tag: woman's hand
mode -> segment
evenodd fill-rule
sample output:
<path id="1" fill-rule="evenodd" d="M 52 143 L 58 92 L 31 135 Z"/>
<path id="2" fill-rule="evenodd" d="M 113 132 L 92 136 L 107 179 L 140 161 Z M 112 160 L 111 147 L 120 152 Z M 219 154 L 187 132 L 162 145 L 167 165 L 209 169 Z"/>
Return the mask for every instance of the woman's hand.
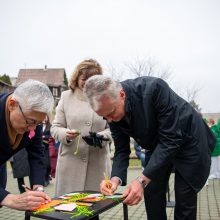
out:
<path id="1" fill-rule="evenodd" d="M 47 194 L 43 192 L 35 191 L 27 191 L 19 195 L 8 194 L 1 203 L 1 205 L 6 206 L 6 207 L 18 210 L 24 210 L 22 211 L 28 210 L 32 210 L 43 204 L 45 204 L 51 201 L 51 200 Z"/>
<path id="2" fill-rule="evenodd" d="M 68 141 L 72 141 L 74 139 L 79 135 L 79 131 L 78 131 L 74 129 L 70 130 L 68 129 L 66 133 L 66 138 Z"/>

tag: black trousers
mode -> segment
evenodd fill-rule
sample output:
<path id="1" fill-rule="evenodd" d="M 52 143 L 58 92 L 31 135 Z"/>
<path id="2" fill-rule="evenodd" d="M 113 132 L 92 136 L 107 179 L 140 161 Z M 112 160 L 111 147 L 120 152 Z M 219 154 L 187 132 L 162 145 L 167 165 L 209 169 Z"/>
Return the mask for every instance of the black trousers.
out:
<path id="1" fill-rule="evenodd" d="M 7 180 L 7 173 L 6 162 L 4 165 L 3 163 L 0 167 L 0 187 L 4 188 L 5 189 L 6 188 Z"/>
<path id="2" fill-rule="evenodd" d="M 17 178 L 18 188 L 21 194 L 25 192 L 25 190 L 22 185 L 25 185 L 24 177 L 20 178 Z"/>
<path id="3" fill-rule="evenodd" d="M 50 174 L 51 170 L 50 161 L 49 148 L 49 144 L 45 144 L 44 142 L 45 150 L 45 181 L 49 181 Z"/>
<path id="4" fill-rule="evenodd" d="M 172 170 L 172 164 L 162 168 L 158 173 L 157 177 L 145 188 L 144 192 L 145 204 L 148 220 L 167 220 L 166 209 L 166 193 L 170 175 Z M 175 194 L 175 202 L 176 202 L 174 214 L 174 220 L 196 220 L 197 208 L 197 194 L 185 181 L 177 171 L 175 171 L 175 182 L 174 186 Z"/>

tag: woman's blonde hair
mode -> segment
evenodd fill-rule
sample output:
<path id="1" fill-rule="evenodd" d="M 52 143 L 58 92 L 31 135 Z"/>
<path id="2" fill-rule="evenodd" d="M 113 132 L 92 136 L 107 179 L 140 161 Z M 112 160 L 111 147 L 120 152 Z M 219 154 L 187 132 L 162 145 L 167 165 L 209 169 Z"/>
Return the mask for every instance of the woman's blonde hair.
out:
<path id="1" fill-rule="evenodd" d="M 78 87 L 78 78 L 82 75 L 84 75 L 86 79 L 94 75 L 102 75 L 103 71 L 102 72 L 102 67 L 100 65 L 96 60 L 92 59 L 88 59 L 83 61 L 78 64 L 73 72 L 71 77 L 70 79 L 69 86 L 72 91 L 74 91 L 75 88 Z"/>

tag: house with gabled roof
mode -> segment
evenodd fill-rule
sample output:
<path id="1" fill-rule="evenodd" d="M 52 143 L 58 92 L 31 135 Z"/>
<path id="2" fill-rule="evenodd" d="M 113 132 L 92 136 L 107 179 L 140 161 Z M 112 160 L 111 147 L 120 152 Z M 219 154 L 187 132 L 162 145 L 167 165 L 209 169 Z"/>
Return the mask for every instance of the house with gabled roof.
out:
<path id="1" fill-rule="evenodd" d="M 16 86 L 17 86 L 21 83 L 29 79 L 32 79 L 40 81 L 46 84 L 49 88 L 54 97 L 55 101 L 55 104 L 57 104 L 60 98 L 62 92 L 67 89 L 66 74 L 65 69 L 63 68 L 47 68 L 47 66 L 46 65 L 44 69 L 20 69 L 18 75 L 16 82 Z"/>

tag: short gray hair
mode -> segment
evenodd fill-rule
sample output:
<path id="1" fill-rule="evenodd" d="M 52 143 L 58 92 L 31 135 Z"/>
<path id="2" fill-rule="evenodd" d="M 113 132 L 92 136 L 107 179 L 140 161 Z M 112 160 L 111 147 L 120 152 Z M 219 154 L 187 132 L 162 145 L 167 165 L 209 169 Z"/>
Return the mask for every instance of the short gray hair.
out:
<path id="1" fill-rule="evenodd" d="M 109 77 L 101 75 L 97 75 L 90 77 L 86 82 L 84 88 L 84 93 L 88 99 L 89 102 L 94 111 L 98 110 L 99 106 L 99 99 L 104 96 L 109 98 L 113 100 L 117 100 L 118 96 L 119 98 L 119 93 L 122 88 L 122 87 L 119 81 L 116 81 Z"/>
<path id="2" fill-rule="evenodd" d="M 51 112 L 54 104 L 54 99 L 47 85 L 41 82 L 34 80 L 27 80 L 19 85 L 15 90 L 12 95 L 12 98 L 19 102 L 20 106 L 21 105 L 25 112 L 32 111 L 47 113 Z"/>

